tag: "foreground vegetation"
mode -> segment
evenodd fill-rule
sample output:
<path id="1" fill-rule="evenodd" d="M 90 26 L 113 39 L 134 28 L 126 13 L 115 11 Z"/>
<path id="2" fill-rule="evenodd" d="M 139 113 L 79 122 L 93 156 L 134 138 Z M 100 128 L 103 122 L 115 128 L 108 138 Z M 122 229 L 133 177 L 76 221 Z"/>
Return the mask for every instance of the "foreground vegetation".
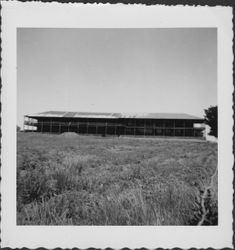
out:
<path id="1" fill-rule="evenodd" d="M 32 133 L 18 133 L 17 148 L 17 225 L 24 225 L 195 225 L 199 223 L 203 225 L 217 225 L 217 179 L 216 175 L 217 161 L 217 144 L 201 141 L 158 139 L 116 138 L 110 137 L 76 136 L 71 134 L 57 135 L 51 135 Z M 210 181 L 213 175 L 213 182 Z"/>

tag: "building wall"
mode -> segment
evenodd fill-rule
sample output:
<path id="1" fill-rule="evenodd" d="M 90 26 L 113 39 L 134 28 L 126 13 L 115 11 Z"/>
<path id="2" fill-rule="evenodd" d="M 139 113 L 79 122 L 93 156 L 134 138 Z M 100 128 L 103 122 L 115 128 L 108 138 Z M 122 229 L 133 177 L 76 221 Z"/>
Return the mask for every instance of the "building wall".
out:
<path id="1" fill-rule="evenodd" d="M 203 137 L 203 128 L 194 128 L 194 123 L 202 123 L 202 121 L 193 120 L 153 119 L 117 119 L 73 118 L 48 118 L 44 118 L 30 119 L 25 124 L 35 127 L 37 132 L 61 133 L 68 132 L 74 132 L 84 134 L 116 135 L 158 136 L 175 136 L 198 137 Z"/>

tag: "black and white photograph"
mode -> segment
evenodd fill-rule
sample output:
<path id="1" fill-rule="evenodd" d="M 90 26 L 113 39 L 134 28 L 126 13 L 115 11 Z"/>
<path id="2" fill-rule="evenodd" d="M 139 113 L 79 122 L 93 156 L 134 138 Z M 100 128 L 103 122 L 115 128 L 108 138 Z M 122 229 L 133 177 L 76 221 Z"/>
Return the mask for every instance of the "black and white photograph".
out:
<path id="1" fill-rule="evenodd" d="M 186 230 L 203 233 L 216 232 L 220 226 L 226 225 L 222 206 L 230 203 L 222 200 L 223 184 L 232 184 L 229 178 L 221 180 L 223 170 L 231 177 L 232 169 L 231 158 L 226 158 L 222 153 L 229 152 L 229 144 L 224 143 L 227 134 L 222 132 L 223 124 L 230 126 L 230 115 L 226 123 L 225 100 L 221 101 L 221 93 L 229 105 L 233 95 L 221 86 L 222 74 L 218 73 L 223 63 L 220 50 L 221 28 L 215 25 L 178 25 L 143 26 L 93 25 L 87 26 L 27 25 L 23 24 L 15 27 L 15 87 L 12 95 L 15 99 L 15 123 L 10 125 L 15 134 L 12 138 L 15 142 L 15 171 L 14 190 L 15 200 L 14 221 L 16 228 L 34 228 L 35 230 L 56 228 L 83 229 L 91 230 L 100 226 L 105 230 L 117 226 L 122 230 L 134 230 L 171 228 L 172 232 L 187 226 Z M 229 164 L 220 167 L 225 158 Z M 222 84 L 232 85 L 230 79 Z M 225 40 L 231 40 L 230 33 Z M 213 245 L 202 245 L 208 247 Z"/>
<path id="2" fill-rule="evenodd" d="M 22 225 L 213 225 L 218 225 L 217 149 L 217 29 L 213 28 L 102 29 L 48 29 L 17 28 L 17 105 L 18 109 L 17 156 L 17 224 Z M 208 123 L 209 133 L 205 130 Z"/>

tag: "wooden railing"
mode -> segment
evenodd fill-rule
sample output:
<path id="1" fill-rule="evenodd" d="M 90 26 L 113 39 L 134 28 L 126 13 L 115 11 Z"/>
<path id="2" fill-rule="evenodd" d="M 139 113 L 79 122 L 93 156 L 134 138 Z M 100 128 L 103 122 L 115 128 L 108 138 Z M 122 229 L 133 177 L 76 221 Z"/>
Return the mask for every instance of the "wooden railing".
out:
<path id="1" fill-rule="evenodd" d="M 40 122 L 36 121 L 25 121 L 24 124 L 28 126 L 71 126 L 80 126 L 99 127 L 120 127 L 133 129 L 137 128 L 135 129 L 187 129 L 204 130 L 204 127 L 200 127 L 196 128 L 192 127 L 176 127 L 170 126 L 172 127 L 162 126 L 158 126 L 150 125 L 152 126 L 144 125 L 146 126 L 136 125 L 136 126 L 118 123 L 110 123 L 88 122 L 67 122 L 47 121 Z"/>

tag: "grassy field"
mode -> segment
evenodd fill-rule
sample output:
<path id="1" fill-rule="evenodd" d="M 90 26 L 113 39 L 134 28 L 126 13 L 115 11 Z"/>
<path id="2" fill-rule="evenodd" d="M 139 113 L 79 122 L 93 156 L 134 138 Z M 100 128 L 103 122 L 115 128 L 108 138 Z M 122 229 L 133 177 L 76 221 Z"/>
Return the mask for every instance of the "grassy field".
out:
<path id="1" fill-rule="evenodd" d="M 24 225 L 195 225 L 199 224 L 206 225 L 217 225 L 217 144 L 204 141 L 136 138 L 82 136 L 66 135 L 51 135 L 20 132 L 17 136 L 17 225 Z"/>

